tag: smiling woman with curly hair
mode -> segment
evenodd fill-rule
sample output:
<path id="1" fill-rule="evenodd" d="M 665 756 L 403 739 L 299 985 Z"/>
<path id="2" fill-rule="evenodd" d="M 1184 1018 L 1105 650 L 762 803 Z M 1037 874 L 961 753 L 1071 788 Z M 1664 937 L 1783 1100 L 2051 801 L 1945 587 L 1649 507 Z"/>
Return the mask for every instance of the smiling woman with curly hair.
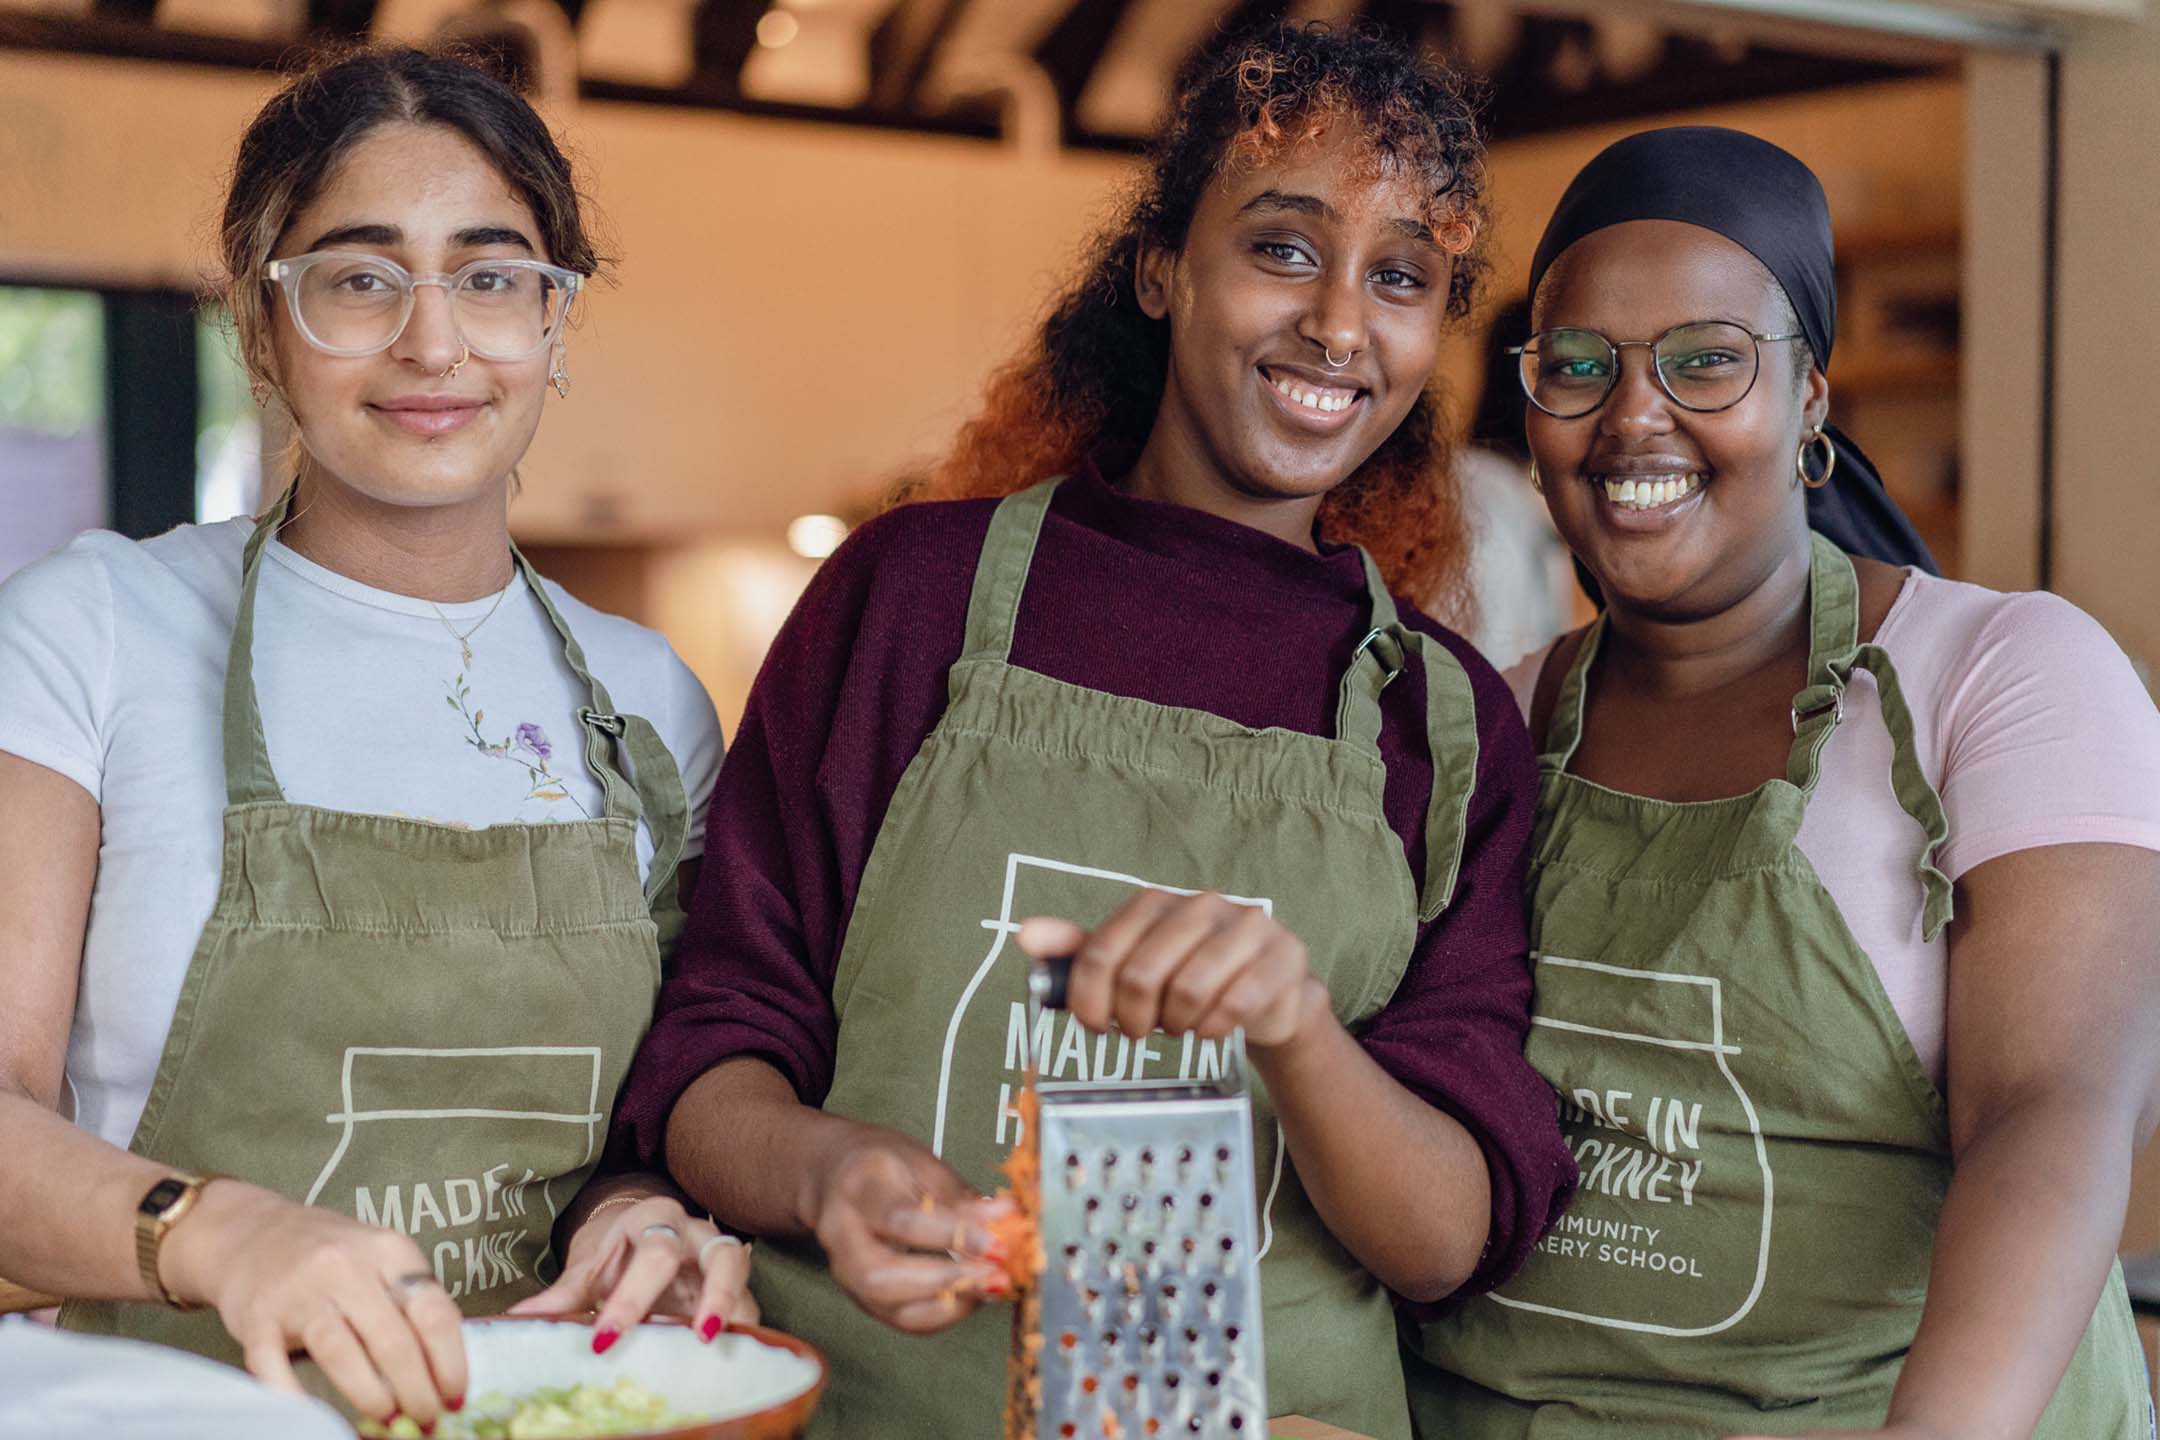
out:
<path id="1" fill-rule="evenodd" d="M 1178 250 L 1207 191 L 1323 140 L 1331 125 L 1354 127 L 1360 179 L 1392 178 L 1418 200 L 1418 217 L 1449 261 L 1435 282 L 1447 320 L 1463 320 L 1485 271 L 1483 154 L 1462 79 L 1384 44 L 1358 45 L 1313 29 L 1292 31 L 1202 57 L 1182 77 L 1173 118 L 1153 148 L 1149 171 L 1118 223 L 1100 236 L 1027 350 L 992 378 L 984 406 L 916 499 L 996 496 L 1092 464 L 1113 477 L 1133 468 L 1155 427 L 1170 363 L 1172 325 L 1143 306 L 1136 285 L 1143 253 Z M 1360 545 L 1372 554 L 1393 591 L 1435 602 L 1460 621 L 1469 606 L 1464 577 L 1468 539 L 1434 393 L 1423 389 L 1390 433 L 1320 504 L 1320 534 L 1332 543 Z"/>
<path id="2" fill-rule="evenodd" d="M 1204 56 L 1185 74 L 1147 184 L 930 484 L 933 503 L 907 504 L 863 527 L 824 567 L 770 653 L 716 791 L 708 880 L 622 1112 L 631 1140 L 729 1224 L 762 1235 L 759 1297 L 776 1324 L 814 1340 L 835 1362 L 823 1422 L 836 1433 L 984 1435 L 996 1429 L 1009 1323 L 979 1310 L 1013 1285 L 984 1193 L 1016 1135 L 1027 956 L 1073 955 L 1069 1023 L 1042 1058 L 1046 1078 L 1106 1083 L 1207 1078 L 1240 1049 L 1258 1078 L 1255 1194 L 1263 1198 L 1265 1342 L 1225 1357 L 1221 1402 L 1258 1435 L 1257 1373 L 1264 1362 L 1268 1407 L 1399 1440 L 1409 1425 L 1390 1302 L 1490 1288 L 1522 1262 L 1574 1179 L 1549 1094 L 1521 1056 L 1530 993 L 1520 886 L 1535 786 L 1529 743 L 1502 681 L 1464 642 L 1392 593 L 1445 594 L 1459 574 L 1463 543 L 1427 389 L 1444 330 L 1464 312 L 1477 270 L 1483 152 L 1457 80 L 1377 36 L 1281 26 Z"/>

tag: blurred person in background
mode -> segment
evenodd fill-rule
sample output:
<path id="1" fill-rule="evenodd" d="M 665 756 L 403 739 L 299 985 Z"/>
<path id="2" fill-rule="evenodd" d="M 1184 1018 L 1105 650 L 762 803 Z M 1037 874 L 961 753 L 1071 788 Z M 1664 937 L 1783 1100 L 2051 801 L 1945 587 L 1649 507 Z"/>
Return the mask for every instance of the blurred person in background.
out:
<path id="1" fill-rule="evenodd" d="M 585 607 L 532 571 L 509 541 L 506 507 L 550 388 L 568 393 L 566 316 L 599 265 L 569 164 L 530 105 L 504 84 L 455 58 L 388 49 L 338 58 L 293 80 L 262 109 L 242 139 L 225 205 L 221 257 L 241 355 L 261 394 L 289 413 L 298 437 L 291 485 L 261 519 L 182 528 L 140 543 L 93 531 L 0 586 L 0 1215 L 0 1276 L 66 1298 L 62 1326 L 158 1340 L 234 1361 L 285 1387 L 303 1350 L 361 1415 L 430 1423 L 465 1397 L 460 1311 L 598 1309 L 595 1349 L 657 1305 L 715 1329 L 745 1315 L 747 1257 L 654 1177 L 624 1176 L 587 1189 L 616 1089 L 647 1022 L 701 847 L 702 807 L 722 746 L 711 702 L 662 637 Z"/>
<path id="2" fill-rule="evenodd" d="M 1528 339 L 1530 314 L 1527 305 L 1512 302 L 1496 312 L 1483 345 L 1488 362 L 1467 441 L 1456 453 L 1456 469 L 1471 542 L 1469 576 L 1473 639 L 1486 659 L 1503 670 L 1572 626 L 1580 601 L 1572 560 L 1538 495 L 1524 439 L 1525 399 L 1509 347 Z"/>

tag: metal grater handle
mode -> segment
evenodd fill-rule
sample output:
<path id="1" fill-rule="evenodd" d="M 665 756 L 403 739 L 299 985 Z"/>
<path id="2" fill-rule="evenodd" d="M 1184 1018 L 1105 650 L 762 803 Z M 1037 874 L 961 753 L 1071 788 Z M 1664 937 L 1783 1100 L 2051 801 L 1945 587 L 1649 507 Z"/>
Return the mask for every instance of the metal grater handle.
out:
<path id="1" fill-rule="evenodd" d="M 1074 960 L 1074 956 L 1066 955 L 1035 960 L 1030 972 L 1028 988 L 1030 1003 L 1040 1010 L 1063 1010 L 1067 1006 L 1070 978 Z"/>

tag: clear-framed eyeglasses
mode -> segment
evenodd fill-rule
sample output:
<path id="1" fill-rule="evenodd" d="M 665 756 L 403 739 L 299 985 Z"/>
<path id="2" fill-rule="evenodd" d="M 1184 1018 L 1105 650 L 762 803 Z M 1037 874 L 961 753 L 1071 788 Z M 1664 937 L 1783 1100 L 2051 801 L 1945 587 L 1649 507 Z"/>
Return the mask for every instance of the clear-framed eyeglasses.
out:
<path id="1" fill-rule="evenodd" d="M 497 361 L 518 361 L 540 354 L 557 336 L 584 276 L 561 267 L 531 259 L 475 260 L 451 274 L 413 274 L 395 262 L 373 254 L 330 250 L 270 261 L 264 266 L 264 278 L 282 288 L 295 326 L 313 347 L 337 357 L 358 357 L 379 353 L 395 343 L 412 317 L 418 287 L 433 285 L 443 288 L 459 339 L 473 355 Z"/>
<path id="2" fill-rule="evenodd" d="M 1524 345 L 1505 352 L 1518 357 L 1521 384 L 1532 405 L 1557 419 L 1585 417 L 1601 406 L 1619 380 L 1621 350 L 1640 347 L 1652 351 L 1654 377 L 1665 394 L 1683 409 L 1710 414 L 1737 406 L 1752 391 L 1760 371 L 1762 344 L 1805 339 L 1801 334 L 1757 334 L 1731 322 L 1711 321 L 1678 325 L 1652 341 L 1615 342 L 1592 330 L 1561 327 L 1539 332 Z"/>

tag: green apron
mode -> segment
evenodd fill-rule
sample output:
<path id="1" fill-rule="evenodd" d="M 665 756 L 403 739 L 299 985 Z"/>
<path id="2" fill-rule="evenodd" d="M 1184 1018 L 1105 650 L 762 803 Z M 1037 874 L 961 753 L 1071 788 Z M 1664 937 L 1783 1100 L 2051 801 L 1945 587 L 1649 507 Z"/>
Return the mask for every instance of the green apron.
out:
<path id="1" fill-rule="evenodd" d="M 681 928 L 673 883 L 688 811 L 676 762 L 646 720 L 618 714 L 523 555 L 517 565 L 561 637 L 567 664 L 591 694 L 581 711 L 588 762 L 604 790 L 602 819 L 472 829 L 286 803 L 270 764 L 252 673 L 252 637 L 262 549 L 288 512 L 289 491 L 248 541 L 226 679 L 224 743 L 228 786 L 219 895 L 189 968 L 132 1151 L 180 1169 L 228 1174 L 409 1234 L 467 1312 L 494 1313 L 540 1289 L 555 1272 L 551 1226 L 597 1163 L 614 1097 L 652 1014 L 663 954 Z M 180 1313 L 160 1305 L 69 1302 L 62 1325 L 159 1341 L 237 1363 L 240 1354 L 214 1311 Z M 650 884 L 641 885 L 635 843 L 641 816 L 655 837 Z M 636 781 L 627 780 L 610 753 L 626 748 Z"/>
<path id="2" fill-rule="evenodd" d="M 1594 624 L 1559 695 L 1549 730 L 1531 872 L 1536 998 L 1527 1055 L 1558 1092 L 1563 1126 L 1584 1176 L 1579 1196 L 1514 1281 L 1411 1334 L 1410 1387 L 1419 1432 L 1433 1440 L 1555 1440 L 1593 1436 L 1696 1437 L 1880 1426 L 1926 1298 L 1932 1238 L 1952 1169 L 1946 1108 L 1904 1032 L 1874 968 L 1794 841 L 1854 671 L 1872 673 L 1895 751 L 1890 780 L 1902 807 L 1924 833 L 1917 861 L 1930 940 L 1951 918 L 1951 884 L 1933 860 L 1948 831 L 1942 807 L 1916 758 L 1911 716 L 1887 653 L 1858 641 L 1858 589 L 1850 560 L 1820 536 L 1813 539 L 1808 685 L 1796 698 L 1788 776 L 1736 798 L 1681 804 L 1621 794 L 1569 774 L 1604 621 Z M 2148 1433 L 2139 1352 L 2119 1268 L 2037 1435 L 2043 1440 L 2123 1440 Z"/>
<path id="3" fill-rule="evenodd" d="M 949 673 L 949 707 L 896 788 L 852 911 L 833 989 L 841 1029 L 827 1110 L 920 1137 L 979 1190 L 996 1187 L 998 1162 L 1020 1139 L 1011 1107 L 1022 1082 L 1026 959 L 1011 939 L 1021 919 L 1043 913 L 1095 926 L 1143 888 L 1214 891 L 1264 907 L 1304 941 L 1341 1021 L 1354 1027 L 1385 1005 L 1404 974 L 1419 917 L 1438 913 L 1452 891 L 1476 760 L 1475 714 L 1467 676 L 1446 649 L 1403 626 L 1368 557 L 1370 631 L 1342 681 L 1335 739 L 1275 729 L 1254 730 L 1214 715 L 1071 686 L 1009 663 L 1015 618 L 1054 481 L 1000 502 L 973 580 L 964 653 Z M 1408 1436 L 1408 1419 L 1387 1294 L 1321 1224 L 1283 1150 L 1274 1112 L 1256 1086 L 1256 1196 L 1262 1207 L 1266 1360 L 1270 1405 L 1389 1440 Z M 995 1305 L 933 1339 L 907 1338 L 863 1314 L 827 1277 L 821 1253 L 809 1241 L 762 1244 L 753 1283 L 768 1323 L 817 1343 L 831 1360 L 831 1383 L 812 1434 L 956 1440 L 999 1435 L 1011 1312 Z M 1383 804 L 1379 693 L 1414 649 L 1423 659 L 1434 770 L 1422 907 Z M 1188 1036 L 1089 1034 L 1066 1016 L 1046 1016 L 1033 1040 L 1046 1079 L 1139 1082 L 1219 1074 L 1225 1048 Z"/>

